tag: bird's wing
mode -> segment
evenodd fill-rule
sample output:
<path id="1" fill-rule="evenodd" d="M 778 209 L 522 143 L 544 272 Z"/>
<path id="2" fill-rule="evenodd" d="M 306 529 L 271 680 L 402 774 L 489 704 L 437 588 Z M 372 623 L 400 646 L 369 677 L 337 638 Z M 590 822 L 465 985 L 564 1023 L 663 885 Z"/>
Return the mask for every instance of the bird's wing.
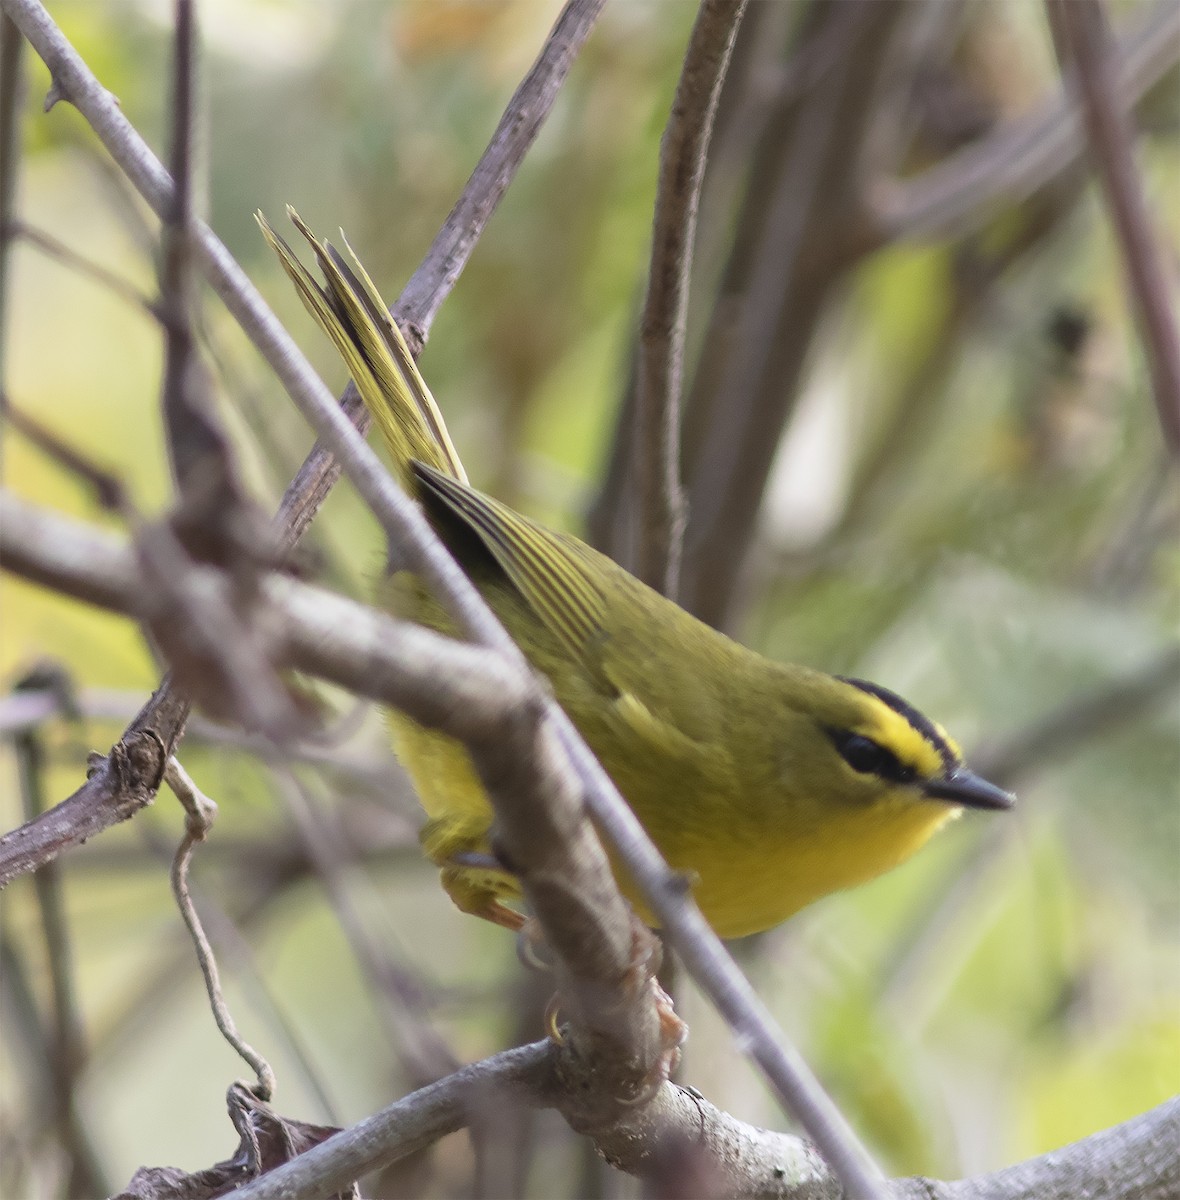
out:
<path id="1" fill-rule="evenodd" d="M 605 636 L 606 604 L 602 591 L 578 555 L 571 553 L 569 540 L 534 523 L 503 504 L 422 463 L 414 463 L 414 472 L 421 487 L 450 511 L 477 535 L 508 579 L 568 653 L 600 672 L 594 649 Z"/>
<path id="2" fill-rule="evenodd" d="M 671 712 L 653 710 L 645 680 L 649 673 L 627 662 L 627 652 L 614 644 L 607 599 L 599 579 L 603 568 L 592 550 L 576 539 L 545 529 L 501 503 L 422 463 L 412 464 L 419 486 L 475 533 L 515 589 L 609 703 L 609 711 L 635 742 L 635 754 L 658 755 L 705 778 L 728 768 L 728 759 L 698 725 L 701 705 L 693 703 L 691 678 L 675 691 L 674 706 L 686 700 L 692 717 L 684 724 Z"/>

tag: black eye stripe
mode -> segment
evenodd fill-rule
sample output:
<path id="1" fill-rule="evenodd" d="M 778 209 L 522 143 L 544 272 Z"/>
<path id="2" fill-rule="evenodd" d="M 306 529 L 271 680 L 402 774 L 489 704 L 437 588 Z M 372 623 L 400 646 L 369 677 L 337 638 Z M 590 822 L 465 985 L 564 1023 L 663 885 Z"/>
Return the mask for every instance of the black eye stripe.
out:
<path id="1" fill-rule="evenodd" d="M 930 720 L 892 691 L 879 685 L 853 677 L 837 676 L 837 678 L 880 700 L 900 715 L 931 744 L 942 760 L 944 771 L 949 774 L 961 765 L 961 760 Z"/>
<path id="2" fill-rule="evenodd" d="M 902 784 L 914 782 L 919 776 L 914 768 L 902 763 L 892 751 L 863 735 L 846 730 L 828 729 L 827 734 L 840 755 L 851 768 L 861 774 L 870 774 L 889 782 Z"/>

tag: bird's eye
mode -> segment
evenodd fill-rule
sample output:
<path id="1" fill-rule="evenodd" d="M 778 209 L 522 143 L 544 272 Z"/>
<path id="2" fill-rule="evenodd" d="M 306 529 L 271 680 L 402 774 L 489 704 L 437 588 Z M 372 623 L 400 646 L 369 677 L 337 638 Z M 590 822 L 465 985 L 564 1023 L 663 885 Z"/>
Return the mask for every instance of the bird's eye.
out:
<path id="1" fill-rule="evenodd" d="M 847 731 L 832 730 L 829 735 L 838 752 L 855 771 L 864 774 L 871 774 L 891 782 L 901 783 L 910 782 L 917 777 L 914 769 L 903 764 L 894 753 L 868 737 Z"/>

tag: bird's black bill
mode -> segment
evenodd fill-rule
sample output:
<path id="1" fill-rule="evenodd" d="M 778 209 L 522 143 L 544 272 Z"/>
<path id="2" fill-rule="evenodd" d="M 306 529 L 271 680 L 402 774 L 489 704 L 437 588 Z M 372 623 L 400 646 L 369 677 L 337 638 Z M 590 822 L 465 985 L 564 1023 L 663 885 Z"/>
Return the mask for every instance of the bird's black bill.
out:
<path id="1" fill-rule="evenodd" d="M 962 767 L 942 779 L 930 781 L 923 786 L 924 793 L 932 798 L 979 809 L 1004 810 L 1012 808 L 1015 803 L 1015 796 Z"/>

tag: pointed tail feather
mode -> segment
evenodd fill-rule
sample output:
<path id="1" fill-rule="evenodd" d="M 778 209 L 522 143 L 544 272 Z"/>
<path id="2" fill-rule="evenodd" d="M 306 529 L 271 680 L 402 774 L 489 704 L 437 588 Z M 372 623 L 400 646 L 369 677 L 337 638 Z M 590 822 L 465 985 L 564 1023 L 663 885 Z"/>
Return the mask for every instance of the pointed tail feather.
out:
<path id="1" fill-rule="evenodd" d="M 256 216 L 264 237 L 275 252 L 307 308 L 341 354 L 366 405 L 380 429 L 404 486 L 413 491 L 413 477 L 408 463 L 419 460 L 466 483 L 466 473 L 452 443 L 441 414 L 410 353 L 402 335 L 365 270 L 345 241 L 351 265 L 328 243 L 321 244 L 293 209 L 287 208 L 293 222 L 312 247 L 326 283 L 319 285 L 282 237 L 277 234 L 259 211 Z"/>

